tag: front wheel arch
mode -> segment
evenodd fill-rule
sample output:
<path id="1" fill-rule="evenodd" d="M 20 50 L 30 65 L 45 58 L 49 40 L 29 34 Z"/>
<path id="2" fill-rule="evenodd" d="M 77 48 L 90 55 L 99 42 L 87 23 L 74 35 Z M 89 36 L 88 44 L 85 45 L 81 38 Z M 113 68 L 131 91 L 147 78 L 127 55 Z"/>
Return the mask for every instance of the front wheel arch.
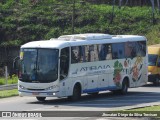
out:
<path id="1" fill-rule="evenodd" d="M 79 82 L 75 84 L 73 88 L 72 95 L 67 97 L 69 98 L 69 100 L 75 101 L 79 100 L 81 96 L 81 92 L 82 88 L 80 83 Z"/>

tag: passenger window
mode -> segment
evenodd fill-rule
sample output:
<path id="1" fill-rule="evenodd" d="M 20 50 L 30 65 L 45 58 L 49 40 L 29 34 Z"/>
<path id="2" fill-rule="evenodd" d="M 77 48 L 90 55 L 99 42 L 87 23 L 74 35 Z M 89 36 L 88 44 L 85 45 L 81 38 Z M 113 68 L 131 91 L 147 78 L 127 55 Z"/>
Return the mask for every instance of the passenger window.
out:
<path id="1" fill-rule="evenodd" d="M 89 55 L 90 57 L 89 50 L 89 46 L 88 45 L 84 46 L 85 48 L 85 58 L 86 62 L 90 62 L 90 58 Z"/>
<path id="2" fill-rule="evenodd" d="M 79 53 L 80 55 L 79 51 L 79 47 L 77 46 L 73 47 L 71 49 L 71 63 L 78 63 L 79 61 Z"/>
<path id="3" fill-rule="evenodd" d="M 133 58 L 139 56 L 143 57 L 146 56 L 146 42 L 144 41 L 138 41 L 136 42 L 131 42 L 125 43 L 125 57 L 129 57 Z"/>
<path id="4" fill-rule="evenodd" d="M 85 46 L 79 46 L 79 51 L 80 55 L 79 53 L 80 57 L 79 63 L 80 61 L 80 63 L 85 62 L 86 62 L 85 51 Z"/>
<path id="5" fill-rule="evenodd" d="M 142 56 L 142 57 L 146 56 L 146 42 L 144 41 L 141 41 L 137 42 L 137 56 Z"/>
<path id="6" fill-rule="evenodd" d="M 98 52 L 97 45 L 90 45 L 89 48 L 89 62 L 99 61 L 97 60 L 99 60 L 98 56 Z"/>
<path id="7" fill-rule="evenodd" d="M 85 52 L 85 47 L 83 46 L 75 46 L 71 48 L 71 63 L 81 63 L 86 61 Z"/>
<path id="8" fill-rule="evenodd" d="M 125 56 L 126 58 L 131 57 L 132 50 L 133 48 L 132 43 L 134 42 L 126 42 L 125 45 Z"/>
<path id="9" fill-rule="evenodd" d="M 99 52 L 98 56 L 99 54 L 99 60 L 111 60 L 112 59 L 111 46 L 110 44 L 100 44 L 99 46 L 98 44 Z"/>
<path id="10" fill-rule="evenodd" d="M 68 76 L 69 66 L 69 47 L 65 48 L 64 47 L 61 51 L 60 60 L 60 80 L 61 80 L 67 77 Z"/>
<path id="11" fill-rule="evenodd" d="M 113 44 L 112 45 L 112 51 L 113 59 L 120 59 L 125 58 L 124 48 L 124 44 L 122 43 L 115 43 Z"/>

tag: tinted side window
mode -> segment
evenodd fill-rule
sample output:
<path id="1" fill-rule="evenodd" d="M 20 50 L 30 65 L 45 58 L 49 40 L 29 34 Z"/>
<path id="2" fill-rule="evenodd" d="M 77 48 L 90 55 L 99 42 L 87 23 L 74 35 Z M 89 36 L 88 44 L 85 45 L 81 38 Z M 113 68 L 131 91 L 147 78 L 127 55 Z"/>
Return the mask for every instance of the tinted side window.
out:
<path id="1" fill-rule="evenodd" d="M 112 59 L 111 44 L 98 44 L 100 45 L 94 44 L 96 45 L 89 45 L 79 46 L 75 46 L 71 47 L 71 62 L 72 64 L 76 63 L 91 62 L 105 60 L 110 60 Z"/>
<path id="2" fill-rule="evenodd" d="M 75 46 L 71 48 L 71 63 L 78 63 L 80 58 L 79 55 L 80 57 L 79 53 L 80 55 L 79 48 L 78 46 Z"/>
<path id="3" fill-rule="evenodd" d="M 99 52 L 98 56 L 99 54 L 99 60 L 111 60 L 112 58 L 111 45 L 109 44 L 102 44 L 98 45 Z"/>
<path id="4" fill-rule="evenodd" d="M 136 42 L 126 42 L 125 45 L 125 57 L 129 57 L 133 58 L 137 56 L 137 46 Z"/>
<path id="5" fill-rule="evenodd" d="M 80 57 L 79 62 L 82 63 L 82 62 L 86 62 L 85 51 L 85 46 L 79 46 L 79 51 L 80 55 L 79 53 Z"/>
<path id="6" fill-rule="evenodd" d="M 89 52 L 88 50 L 89 56 L 89 60 L 87 61 L 91 62 L 98 61 L 99 60 L 98 55 L 98 50 L 97 45 L 90 45 L 89 48 Z"/>
<path id="7" fill-rule="evenodd" d="M 129 42 L 125 43 L 125 57 L 129 57 L 133 58 L 138 56 L 142 56 L 142 57 L 146 55 L 146 42 L 144 41 L 137 41 L 133 42 Z"/>
<path id="8" fill-rule="evenodd" d="M 112 53 L 113 59 L 120 59 L 125 58 L 124 44 L 125 43 L 116 43 L 112 44 Z"/>
<path id="9" fill-rule="evenodd" d="M 86 61 L 85 50 L 85 46 L 73 46 L 71 49 L 71 63 L 81 63 Z"/>
<path id="10" fill-rule="evenodd" d="M 144 41 L 138 41 L 137 44 L 137 56 L 142 56 L 142 57 L 146 56 L 146 42 Z"/>
<path id="11" fill-rule="evenodd" d="M 85 53 L 85 58 L 86 62 L 89 62 L 90 60 L 89 54 L 90 56 L 89 50 L 89 46 L 87 44 L 85 47 L 84 45 Z"/>

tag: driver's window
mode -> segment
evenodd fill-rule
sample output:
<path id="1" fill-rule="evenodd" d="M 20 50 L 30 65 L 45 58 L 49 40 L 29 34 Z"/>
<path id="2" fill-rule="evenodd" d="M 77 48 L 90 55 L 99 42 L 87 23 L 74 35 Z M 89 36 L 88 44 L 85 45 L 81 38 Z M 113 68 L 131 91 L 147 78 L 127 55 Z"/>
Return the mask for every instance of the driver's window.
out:
<path id="1" fill-rule="evenodd" d="M 60 62 L 60 80 L 61 80 L 67 77 L 68 76 L 69 64 L 69 47 L 65 48 L 64 47 L 61 51 Z"/>

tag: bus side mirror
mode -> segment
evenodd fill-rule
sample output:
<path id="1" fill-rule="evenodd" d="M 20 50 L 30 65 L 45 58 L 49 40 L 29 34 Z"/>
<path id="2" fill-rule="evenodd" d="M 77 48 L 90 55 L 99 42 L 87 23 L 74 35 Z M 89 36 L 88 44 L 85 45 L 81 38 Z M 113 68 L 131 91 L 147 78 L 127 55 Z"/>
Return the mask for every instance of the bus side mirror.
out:
<path id="1" fill-rule="evenodd" d="M 13 64 L 13 73 L 18 75 L 19 67 L 19 61 L 20 59 L 18 55 L 15 59 L 14 57 Z"/>

